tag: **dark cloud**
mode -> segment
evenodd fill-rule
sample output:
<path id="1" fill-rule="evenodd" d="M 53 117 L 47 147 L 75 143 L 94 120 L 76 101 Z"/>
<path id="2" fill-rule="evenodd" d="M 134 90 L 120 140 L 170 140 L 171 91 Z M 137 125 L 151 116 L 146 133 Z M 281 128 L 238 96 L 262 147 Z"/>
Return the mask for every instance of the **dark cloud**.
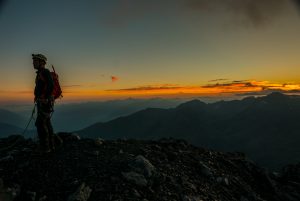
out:
<path id="1" fill-rule="evenodd" d="M 240 83 L 247 82 L 249 80 L 234 80 L 233 83 Z"/>
<path id="2" fill-rule="evenodd" d="M 186 5 L 191 9 L 202 11 L 210 11 L 214 10 L 216 11 L 221 10 L 229 12 L 233 15 L 232 18 L 236 23 L 250 25 L 257 27 L 264 25 L 270 22 L 282 14 L 282 13 L 287 7 L 290 0 L 186 0 Z"/>
<path id="3" fill-rule="evenodd" d="M 223 78 L 219 79 L 210 80 L 207 82 L 212 82 L 225 81 L 229 79 L 224 79 Z"/>
<path id="4" fill-rule="evenodd" d="M 300 0 L 294 0 L 294 2 L 296 5 L 297 6 L 300 8 Z"/>
<path id="5" fill-rule="evenodd" d="M 257 85 L 254 85 L 250 82 L 246 82 L 243 84 L 247 87 L 257 87 Z"/>
<path id="6" fill-rule="evenodd" d="M 202 13 L 212 13 L 209 11 L 217 11 L 213 13 L 226 12 L 232 14 L 232 22 L 240 24 L 249 25 L 257 27 L 265 25 L 271 22 L 280 16 L 285 11 L 288 6 L 290 1 L 294 1 L 300 8 L 300 0 L 163 0 L 165 1 L 157 0 L 117 0 L 110 12 L 111 14 L 106 22 L 115 25 L 125 25 L 130 21 L 143 19 L 148 14 L 153 13 L 157 16 L 171 12 L 179 16 L 187 12 Z"/>
<path id="7" fill-rule="evenodd" d="M 296 6 L 300 13 L 300 0 L 294 0 L 294 2 Z"/>
<path id="8" fill-rule="evenodd" d="M 242 87 L 258 87 L 258 85 L 256 85 L 250 82 L 246 81 L 245 82 L 241 81 L 231 81 L 233 82 L 224 83 L 220 83 L 205 85 L 201 87 L 205 88 L 209 88 L 222 87 L 237 87 L 235 86 Z"/>

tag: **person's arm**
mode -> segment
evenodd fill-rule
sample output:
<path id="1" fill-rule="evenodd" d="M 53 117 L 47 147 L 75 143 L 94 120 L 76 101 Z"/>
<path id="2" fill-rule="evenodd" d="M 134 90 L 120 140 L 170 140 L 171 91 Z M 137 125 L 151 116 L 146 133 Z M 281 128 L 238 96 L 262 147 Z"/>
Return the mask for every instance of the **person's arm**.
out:
<path id="1" fill-rule="evenodd" d="M 44 72 L 44 78 L 46 79 L 47 85 L 46 94 L 46 98 L 53 98 L 52 95 L 53 90 L 54 86 L 54 82 L 51 75 L 50 71 L 47 68 Z"/>

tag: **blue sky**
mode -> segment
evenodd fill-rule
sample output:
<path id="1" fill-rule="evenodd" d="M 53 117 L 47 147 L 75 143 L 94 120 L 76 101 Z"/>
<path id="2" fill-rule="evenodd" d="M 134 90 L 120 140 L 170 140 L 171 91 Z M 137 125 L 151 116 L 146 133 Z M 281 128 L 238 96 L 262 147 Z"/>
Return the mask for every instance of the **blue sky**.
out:
<path id="1" fill-rule="evenodd" d="M 203 86 L 210 84 L 209 80 L 224 79 L 229 83 L 235 80 L 248 80 L 281 84 L 286 83 L 298 85 L 300 81 L 300 62 L 298 58 L 300 43 L 300 21 L 298 9 L 292 1 L 286 0 L 242 1 L 175 0 L 155 1 L 137 0 L 83 1 L 33 0 L 24 1 L 15 0 L 3 1 L 0 11 L 0 24 L 1 28 L 0 37 L 0 72 L 2 76 L 0 83 L 0 93 L 3 100 L 9 101 L 18 99 L 27 100 L 31 99 L 35 73 L 32 68 L 31 53 L 43 53 L 48 57 L 49 63 L 55 65 L 56 69 L 60 74 L 65 93 L 78 100 L 93 98 L 119 98 L 118 94 L 111 95 L 105 94 L 108 90 L 131 89 L 145 88 L 139 94 L 146 93 L 145 86 L 154 88 L 164 86 L 188 87 Z M 119 97 L 133 96 L 130 92 Z M 65 100 L 71 100 L 67 95 Z"/>

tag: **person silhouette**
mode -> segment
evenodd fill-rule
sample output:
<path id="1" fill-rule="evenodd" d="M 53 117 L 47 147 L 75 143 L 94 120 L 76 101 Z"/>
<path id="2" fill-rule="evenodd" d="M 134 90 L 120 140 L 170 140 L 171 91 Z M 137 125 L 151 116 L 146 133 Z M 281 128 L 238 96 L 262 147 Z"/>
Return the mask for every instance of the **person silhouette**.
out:
<path id="1" fill-rule="evenodd" d="M 44 153 L 48 153 L 54 150 L 54 135 L 53 128 L 51 122 L 51 114 L 53 111 L 54 103 L 54 99 L 52 93 L 54 87 L 54 83 L 50 71 L 45 67 L 47 59 L 44 55 L 40 54 L 32 54 L 33 64 L 34 69 L 37 69 L 36 74 L 34 94 L 34 101 L 37 107 L 37 116 L 35 124 L 37 131 L 39 140 L 39 144 L 38 151 Z"/>

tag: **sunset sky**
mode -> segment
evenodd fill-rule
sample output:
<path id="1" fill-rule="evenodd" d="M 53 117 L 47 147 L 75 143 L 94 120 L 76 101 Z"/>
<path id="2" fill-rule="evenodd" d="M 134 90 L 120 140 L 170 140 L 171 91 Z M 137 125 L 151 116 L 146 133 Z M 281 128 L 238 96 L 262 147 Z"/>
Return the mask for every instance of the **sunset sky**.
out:
<path id="1" fill-rule="evenodd" d="M 5 0 L 0 0 L 0 104 L 29 102 L 33 100 L 33 93 L 35 74 L 32 64 L 31 53 L 42 53 L 48 57 L 48 69 L 53 64 L 59 74 L 64 95 L 63 102 L 116 99 L 132 97 L 136 98 L 165 97 L 191 97 L 254 94 L 264 94 L 274 90 L 295 93 L 300 92 L 300 12 L 297 1 L 287 0 L 100 0 L 59 0 Z"/>

